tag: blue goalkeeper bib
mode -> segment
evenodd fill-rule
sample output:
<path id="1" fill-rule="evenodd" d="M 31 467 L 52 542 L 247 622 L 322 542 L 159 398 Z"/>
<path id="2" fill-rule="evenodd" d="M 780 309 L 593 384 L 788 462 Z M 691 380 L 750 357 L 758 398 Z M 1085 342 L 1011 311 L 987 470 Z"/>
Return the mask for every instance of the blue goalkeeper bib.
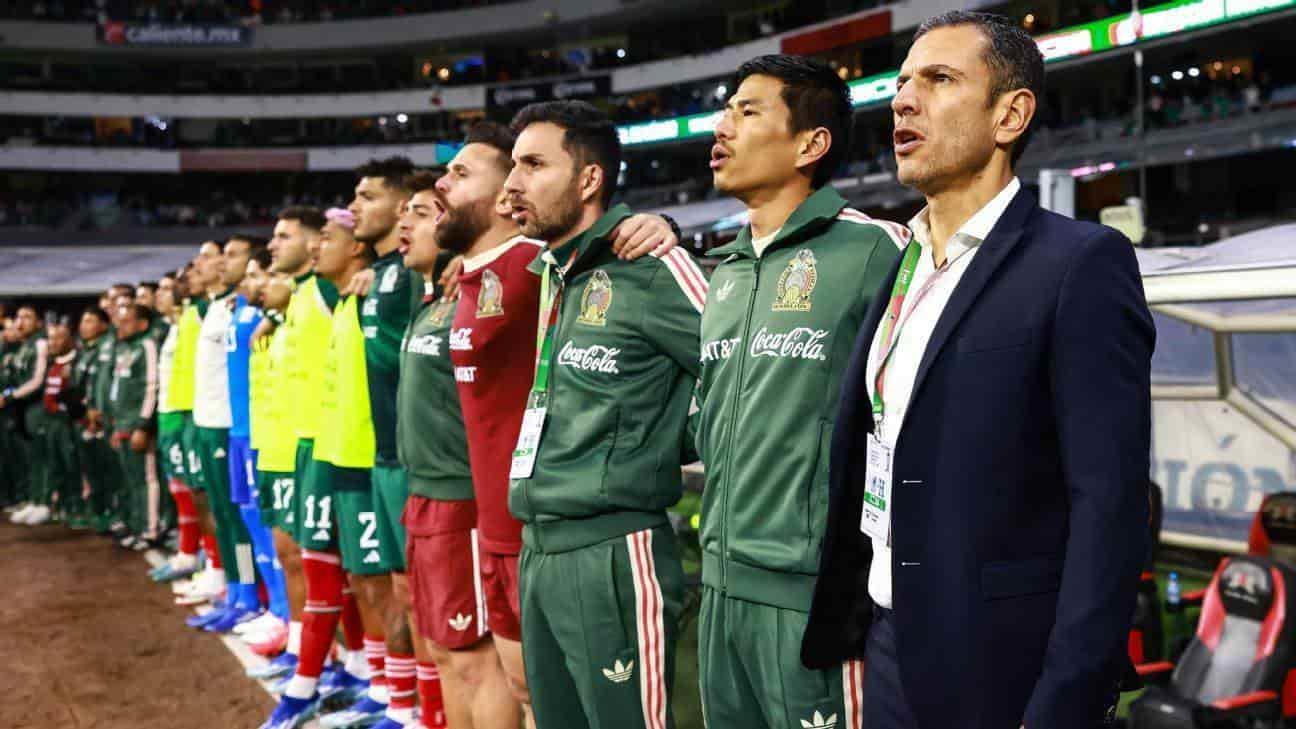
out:
<path id="1" fill-rule="evenodd" d="M 225 338 L 232 422 L 230 437 L 250 438 L 249 362 L 251 351 L 251 337 L 262 318 L 261 309 L 248 304 L 244 296 L 240 295 L 235 298 L 235 308 Z"/>

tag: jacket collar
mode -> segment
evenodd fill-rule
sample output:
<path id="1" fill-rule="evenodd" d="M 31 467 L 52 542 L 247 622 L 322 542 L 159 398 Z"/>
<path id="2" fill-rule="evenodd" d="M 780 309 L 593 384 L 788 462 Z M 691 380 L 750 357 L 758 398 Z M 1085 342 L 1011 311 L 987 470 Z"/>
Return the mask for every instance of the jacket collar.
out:
<path id="1" fill-rule="evenodd" d="M 766 250 L 771 250 L 801 240 L 818 231 L 826 221 L 832 221 L 848 203 L 831 185 L 825 185 L 807 198 L 795 209 Z M 747 224 L 740 232 L 734 241 L 711 251 L 708 256 L 723 258 L 734 255 L 746 258 L 756 258 L 752 242 L 751 224 Z"/>
<path id="2" fill-rule="evenodd" d="M 631 210 L 626 204 L 618 204 L 604 213 L 593 225 L 556 249 L 552 251 L 553 258 L 558 261 L 560 266 L 565 265 L 568 258 L 574 256 L 571 265 L 567 267 L 564 277 L 569 278 L 576 273 L 587 268 L 591 268 L 593 259 L 606 247 L 607 237 L 624 219 L 633 215 Z M 543 274 L 545 266 L 544 258 L 549 248 L 541 250 L 535 259 L 527 266 L 532 273 Z"/>

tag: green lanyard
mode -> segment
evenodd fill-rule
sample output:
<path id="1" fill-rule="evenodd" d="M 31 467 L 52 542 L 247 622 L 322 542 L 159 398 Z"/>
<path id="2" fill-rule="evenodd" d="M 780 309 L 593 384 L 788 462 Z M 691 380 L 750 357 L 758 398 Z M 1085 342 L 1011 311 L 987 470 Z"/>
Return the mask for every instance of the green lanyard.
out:
<path id="1" fill-rule="evenodd" d="M 899 331 L 896 327 L 916 269 L 921 255 L 921 246 L 915 241 L 911 241 L 906 247 L 903 260 L 892 289 L 887 310 L 882 322 L 882 328 L 879 343 L 883 352 L 874 381 L 874 391 L 872 401 L 872 412 L 876 423 L 881 423 L 884 411 L 884 400 L 883 387 L 884 375 L 891 356 L 894 352 Z M 929 287 L 925 287 L 920 293 L 925 293 Z"/>
<path id="2" fill-rule="evenodd" d="M 562 288 L 561 273 L 555 291 L 551 273 L 557 264 L 550 251 L 546 251 L 541 255 L 545 265 L 542 277 L 540 295 L 541 309 L 537 324 L 537 341 L 536 345 L 537 357 L 535 373 L 529 407 L 543 407 L 547 392 L 552 355 L 552 351 L 556 328 L 557 309 L 561 298 Z"/>

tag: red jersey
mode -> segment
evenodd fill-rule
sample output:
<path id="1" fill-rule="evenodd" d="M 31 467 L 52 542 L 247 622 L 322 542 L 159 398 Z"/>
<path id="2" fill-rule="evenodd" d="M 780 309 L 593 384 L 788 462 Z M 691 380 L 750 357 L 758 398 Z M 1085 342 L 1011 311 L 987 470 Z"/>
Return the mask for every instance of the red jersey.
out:
<path id="1" fill-rule="evenodd" d="M 61 357 L 55 358 L 47 370 L 43 398 L 43 407 L 48 413 L 56 414 L 65 409 L 59 399 L 65 385 L 69 384 L 72 376 L 75 357 L 75 352 L 70 352 Z"/>
<path id="2" fill-rule="evenodd" d="M 467 260 L 460 281 L 460 296 L 450 336 L 450 348 L 469 447 L 469 459 L 477 508 L 479 543 L 484 552 L 513 556 L 521 550 L 521 525 L 508 510 L 509 472 L 533 378 L 539 298 L 540 278 L 526 269 L 536 256 L 543 244 L 520 236 Z"/>

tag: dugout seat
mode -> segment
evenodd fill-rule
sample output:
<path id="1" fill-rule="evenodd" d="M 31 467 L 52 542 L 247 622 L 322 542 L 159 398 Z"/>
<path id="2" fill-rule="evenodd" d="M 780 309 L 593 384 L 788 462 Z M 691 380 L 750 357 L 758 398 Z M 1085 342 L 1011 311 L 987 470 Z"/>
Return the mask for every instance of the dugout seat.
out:
<path id="1" fill-rule="evenodd" d="M 1131 705 L 1129 726 L 1133 729 L 1188 729 L 1234 727 L 1281 727 L 1285 718 L 1296 716 L 1296 595 L 1296 570 L 1269 558 L 1241 556 L 1223 560 L 1207 588 L 1196 633 L 1178 664 L 1167 661 L 1146 663 L 1136 667 L 1140 676 L 1149 686 L 1148 691 Z"/>
<path id="2" fill-rule="evenodd" d="M 1296 566 L 1296 490 L 1266 494 L 1253 520 L 1248 539 L 1248 555 L 1272 558 L 1290 566 Z M 1183 593 L 1180 609 L 1200 607 L 1205 594 L 1205 589 Z"/>

